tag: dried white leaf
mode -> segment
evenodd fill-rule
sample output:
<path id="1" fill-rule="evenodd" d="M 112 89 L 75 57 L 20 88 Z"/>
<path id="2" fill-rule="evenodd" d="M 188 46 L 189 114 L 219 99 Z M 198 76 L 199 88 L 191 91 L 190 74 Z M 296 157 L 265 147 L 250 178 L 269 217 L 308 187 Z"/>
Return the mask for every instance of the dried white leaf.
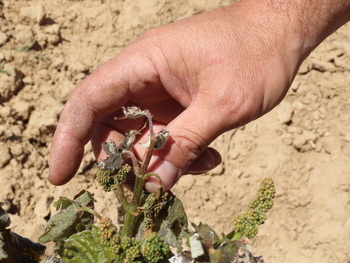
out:
<path id="1" fill-rule="evenodd" d="M 201 256 L 204 255 L 204 250 L 202 246 L 202 244 L 199 239 L 200 238 L 198 233 L 194 233 L 189 239 L 191 250 L 191 252 L 192 258 L 196 258 Z"/>
<path id="2" fill-rule="evenodd" d="M 156 135 L 156 141 L 154 147 L 154 149 L 160 149 L 164 148 L 165 145 L 169 135 L 169 132 L 167 130 L 163 129 Z M 141 142 L 140 145 L 146 148 L 148 148 L 150 145 L 150 138 L 146 143 L 142 144 Z"/>
<path id="3" fill-rule="evenodd" d="M 148 110 L 141 110 L 139 107 L 135 106 L 132 106 L 128 107 L 122 107 L 123 112 L 125 117 L 129 118 L 134 119 L 149 115 L 150 114 Z"/>

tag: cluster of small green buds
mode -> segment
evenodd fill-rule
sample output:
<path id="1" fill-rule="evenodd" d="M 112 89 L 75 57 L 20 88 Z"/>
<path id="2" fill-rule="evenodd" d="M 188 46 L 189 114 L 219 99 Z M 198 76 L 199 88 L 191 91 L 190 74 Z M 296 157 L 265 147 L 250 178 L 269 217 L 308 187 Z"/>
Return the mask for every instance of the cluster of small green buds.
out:
<path id="1" fill-rule="evenodd" d="M 132 169 L 131 165 L 125 164 L 116 172 L 112 173 L 110 169 L 101 167 L 98 168 L 96 179 L 103 188 L 104 191 L 109 192 L 115 190 L 117 184 L 124 183 L 126 180 L 127 176 Z"/>
<path id="2" fill-rule="evenodd" d="M 121 248 L 120 243 L 120 239 L 117 228 L 113 224 L 111 219 L 107 217 L 106 218 L 102 218 L 100 221 L 99 227 L 98 228 L 101 233 L 100 240 L 101 244 L 106 245 L 108 246 L 110 251 L 116 254 L 119 254 Z"/>
<path id="3" fill-rule="evenodd" d="M 272 178 L 265 178 L 261 183 L 258 193 L 254 200 L 253 199 L 249 205 L 250 208 L 255 209 L 261 212 L 265 213 L 269 211 L 272 207 L 273 205 L 273 200 L 275 197 L 276 190 Z"/>
<path id="4" fill-rule="evenodd" d="M 234 229 L 236 233 L 243 233 L 247 238 L 252 239 L 255 237 L 258 232 L 258 225 L 264 224 L 266 220 L 265 214 L 273 205 L 273 200 L 272 200 L 275 196 L 275 187 L 272 178 L 265 178 L 262 182 L 258 191 L 257 195 L 254 199 L 249 205 L 250 209 L 247 210 L 244 214 L 239 216 L 234 219 L 232 223 Z"/>
<path id="5" fill-rule="evenodd" d="M 120 244 L 121 248 L 124 252 L 125 256 L 123 262 L 124 263 L 128 263 L 143 262 L 141 261 L 140 261 L 142 256 L 141 253 L 141 242 L 133 237 L 131 237 L 125 236 L 121 238 Z"/>
<path id="6" fill-rule="evenodd" d="M 143 242 L 141 251 L 146 261 L 144 262 L 155 263 L 156 263 L 165 258 L 166 258 L 170 251 L 169 247 L 163 239 L 156 232 L 146 231 Z"/>
<path id="7" fill-rule="evenodd" d="M 150 194 L 147 198 L 145 202 L 146 206 L 149 206 L 144 208 L 143 207 L 145 229 L 148 230 L 152 230 L 155 224 L 155 221 L 169 198 L 169 192 L 164 192 L 161 197 L 157 201 L 155 194 Z"/>
<path id="8" fill-rule="evenodd" d="M 109 192 L 115 189 L 115 184 L 113 176 L 111 176 L 111 172 L 109 169 L 99 168 L 98 169 L 96 179 L 101 186 L 102 186 L 104 191 L 107 192 Z"/>
<path id="9" fill-rule="evenodd" d="M 116 181 L 119 183 L 124 183 L 126 180 L 128 175 L 132 169 L 132 167 L 128 164 L 124 164 L 118 171 L 116 175 Z"/>

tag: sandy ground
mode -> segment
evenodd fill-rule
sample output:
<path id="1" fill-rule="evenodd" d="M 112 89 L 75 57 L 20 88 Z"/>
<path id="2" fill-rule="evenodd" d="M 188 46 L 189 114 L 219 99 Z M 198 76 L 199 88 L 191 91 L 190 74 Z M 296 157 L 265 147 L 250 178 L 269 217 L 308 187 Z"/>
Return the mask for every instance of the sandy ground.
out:
<path id="1" fill-rule="evenodd" d="M 309 262 L 350 262 L 350 91 L 350 25 L 346 25 L 326 40 L 303 64 L 286 98 L 280 106 L 265 116 L 239 129 L 223 135 L 213 144 L 223 156 L 223 163 L 211 173 L 198 176 L 185 175 L 174 188 L 174 192 L 182 199 L 187 210 L 189 219 L 195 222 L 204 221 L 220 232 L 229 229 L 234 216 L 244 210 L 263 177 L 273 176 L 277 189 L 277 198 L 268 220 L 261 228 L 259 235 L 252 243 L 255 252 L 264 256 L 266 262 L 274 263 Z M 50 143 L 61 110 L 72 88 L 99 65 L 116 55 L 122 48 L 148 29 L 229 3 L 229 1 L 216 1 L 215 5 L 203 0 L 174 1 L 166 0 L 86 0 L 82 1 L 57 0 L 39 1 L 10 0 L 0 2 L 0 179 L 1 183 L 0 200 L 11 202 L 6 208 L 12 218 L 11 229 L 36 241 L 48 219 L 54 212 L 52 202 L 62 195 L 71 197 L 83 188 L 93 191 L 97 200 L 97 211 L 116 220 L 118 203 L 114 195 L 103 193 L 94 180 L 94 158 L 89 145 L 78 174 L 70 183 L 61 187 L 54 187 L 47 182 Z"/>

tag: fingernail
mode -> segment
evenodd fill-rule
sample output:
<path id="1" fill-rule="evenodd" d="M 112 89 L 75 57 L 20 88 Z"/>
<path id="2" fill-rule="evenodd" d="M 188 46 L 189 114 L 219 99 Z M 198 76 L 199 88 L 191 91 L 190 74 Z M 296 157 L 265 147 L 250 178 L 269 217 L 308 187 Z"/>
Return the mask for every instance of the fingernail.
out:
<path id="1" fill-rule="evenodd" d="M 210 151 L 209 150 L 205 150 L 199 157 L 199 158 L 194 161 L 191 165 L 187 171 L 187 173 L 196 174 L 204 173 L 209 171 L 215 167 L 216 165 L 216 163 L 214 157 Z"/>
<path id="2" fill-rule="evenodd" d="M 180 178 L 181 174 L 180 170 L 169 162 L 167 161 L 162 161 L 161 163 L 157 164 L 155 164 L 155 168 L 151 171 L 158 174 L 162 181 L 164 191 L 165 191 L 169 190 L 178 179 Z M 146 182 L 145 187 L 147 191 L 152 192 L 156 192 L 159 186 L 158 181 L 154 178 L 150 178 L 148 182 Z"/>

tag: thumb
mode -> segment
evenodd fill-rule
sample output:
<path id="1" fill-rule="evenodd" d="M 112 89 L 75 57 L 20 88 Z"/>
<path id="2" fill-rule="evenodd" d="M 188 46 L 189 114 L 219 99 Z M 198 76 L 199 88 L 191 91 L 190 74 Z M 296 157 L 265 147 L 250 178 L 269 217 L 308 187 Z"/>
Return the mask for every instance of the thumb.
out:
<path id="1" fill-rule="evenodd" d="M 221 134 L 220 122 L 217 117 L 211 116 L 209 110 L 202 107 L 197 107 L 192 104 L 186 110 L 181 113 L 178 117 L 168 124 L 166 128 L 169 132 L 169 137 L 165 147 L 163 149 L 154 151 L 154 157 L 148 171 L 157 173 L 162 180 L 164 191 L 170 189 L 179 179 L 186 172 L 195 174 L 196 173 L 206 172 L 212 169 L 221 163 L 221 155 L 215 150 L 207 147 L 215 138 Z M 151 177 L 145 185 L 146 189 L 151 192 L 155 192 L 158 187 L 158 183 L 155 178 Z"/>

